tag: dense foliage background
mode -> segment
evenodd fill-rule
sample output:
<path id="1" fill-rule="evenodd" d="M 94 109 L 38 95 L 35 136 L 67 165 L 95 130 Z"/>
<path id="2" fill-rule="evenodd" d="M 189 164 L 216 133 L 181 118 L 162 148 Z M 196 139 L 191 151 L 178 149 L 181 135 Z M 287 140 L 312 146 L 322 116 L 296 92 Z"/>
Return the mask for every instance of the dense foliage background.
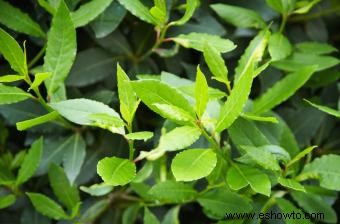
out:
<path id="1" fill-rule="evenodd" d="M 337 223 L 340 207 L 337 193 L 340 189 L 340 165 L 339 86 L 340 4 L 339 0 L 231 0 L 227 1 L 171 0 L 37 0 L 30 1 L 0 0 L 0 224 L 91 223 L 256 223 L 261 220 L 225 220 L 225 212 L 294 212 L 323 213 L 326 218 L 311 220 L 262 220 L 263 223 Z"/>

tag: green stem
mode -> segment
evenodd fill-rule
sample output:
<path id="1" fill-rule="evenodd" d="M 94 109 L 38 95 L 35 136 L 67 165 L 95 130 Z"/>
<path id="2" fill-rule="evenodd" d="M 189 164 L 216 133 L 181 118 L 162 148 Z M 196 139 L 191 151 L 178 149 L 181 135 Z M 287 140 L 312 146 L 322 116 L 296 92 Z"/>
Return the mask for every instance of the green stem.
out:
<path id="1" fill-rule="evenodd" d="M 28 68 L 30 68 L 36 64 L 39 59 L 43 56 L 46 49 L 46 45 L 43 46 L 43 47 L 37 54 L 30 62 L 28 65 Z"/>
<path id="2" fill-rule="evenodd" d="M 129 148 L 129 160 L 133 161 L 134 157 L 135 150 L 134 148 L 134 144 L 133 140 L 131 140 L 127 139 L 128 144 Z M 126 125 L 126 127 L 128 131 L 128 133 L 132 133 L 132 124 L 130 123 Z"/>
<path id="3" fill-rule="evenodd" d="M 282 33 L 286 24 L 288 17 L 288 15 L 284 14 L 283 13 L 282 18 L 281 24 L 279 29 L 279 33 Z"/>

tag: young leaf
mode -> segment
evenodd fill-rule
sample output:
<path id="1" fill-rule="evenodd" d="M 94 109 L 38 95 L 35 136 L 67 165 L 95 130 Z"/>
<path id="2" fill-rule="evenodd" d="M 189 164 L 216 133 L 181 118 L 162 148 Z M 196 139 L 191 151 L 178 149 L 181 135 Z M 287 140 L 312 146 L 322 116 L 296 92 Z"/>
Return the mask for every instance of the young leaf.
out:
<path id="1" fill-rule="evenodd" d="M 117 1 L 121 4 L 129 11 L 134 15 L 140 19 L 144 21 L 155 25 L 159 24 L 159 23 L 156 18 L 153 17 L 146 6 L 142 4 L 140 0 L 119 0 Z"/>
<path id="2" fill-rule="evenodd" d="M 181 19 L 180 19 L 176 21 L 172 21 L 169 25 L 179 26 L 183 25 L 188 22 L 193 15 L 195 11 L 199 4 L 199 1 L 197 0 L 186 0 L 186 3 L 185 12 Z"/>
<path id="3" fill-rule="evenodd" d="M 282 14 L 287 15 L 294 9 L 295 4 L 295 0 L 266 0 L 266 3 L 273 9 L 278 12 Z"/>
<path id="4" fill-rule="evenodd" d="M 304 14 L 309 12 L 313 7 L 315 5 L 321 1 L 322 0 L 313 0 L 309 2 L 308 1 L 306 2 L 304 1 L 300 1 L 296 3 L 297 7 L 297 9 L 292 12 L 295 14 Z"/>
<path id="5" fill-rule="evenodd" d="M 310 66 L 308 67 L 300 68 L 300 70 L 288 75 L 275 84 L 262 95 L 254 101 L 252 113 L 259 114 L 266 112 L 290 97 L 292 95 L 308 80 L 315 71 L 316 67 L 314 66 Z"/>
<path id="6" fill-rule="evenodd" d="M 130 140 L 143 140 L 145 141 L 153 137 L 153 132 L 143 131 L 141 132 L 137 132 L 126 134 L 125 137 L 126 138 Z"/>
<path id="7" fill-rule="evenodd" d="M 334 116 L 338 118 L 340 118 L 340 111 L 334 109 L 326 106 L 316 104 L 309 101 L 305 99 L 303 99 L 307 102 L 312 106 L 330 115 Z"/>
<path id="8" fill-rule="evenodd" d="M 41 137 L 33 143 L 20 167 L 16 182 L 17 187 L 18 186 L 26 181 L 33 176 L 39 165 L 41 159 L 43 148 L 43 138 Z"/>
<path id="9" fill-rule="evenodd" d="M 26 57 L 23 51 L 15 39 L 2 29 L 0 27 L 0 52 L 3 56 L 9 63 L 12 69 L 17 72 L 21 75 L 25 75 L 28 73 L 27 68 L 26 61 Z"/>
<path id="10" fill-rule="evenodd" d="M 76 28 L 84 26 L 94 19 L 99 15 L 111 4 L 112 0 L 93 0 L 91 1 L 86 3 L 82 5 L 75 11 L 71 13 L 71 17 L 74 25 Z"/>
<path id="11" fill-rule="evenodd" d="M 102 196 L 107 194 L 113 190 L 113 186 L 110 186 L 104 183 L 100 183 L 102 184 L 96 184 L 89 186 L 91 187 L 80 186 L 80 190 L 81 190 L 91 195 L 92 196 Z"/>
<path id="12" fill-rule="evenodd" d="M 189 185 L 183 183 L 167 180 L 169 181 L 160 182 L 155 185 L 150 189 L 148 193 L 155 197 L 158 200 L 170 203 L 183 203 L 190 200 L 194 199 L 197 194 L 197 192 Z"/>
<path id="13" fill-rule="evenodd" d="M 278 183 L 283 186 L 287 188 L 292 189 L 296 191 L 300 191 L 304 192 L 306 191 L 303 185 L 300 184 L 300 183 L 293 179 L 288 179 L 281 177 L 278 178 Z"/>
<path id="14" fill-rule="evenodd" d="M 259 116 L 249 113 L 242 113 L 241 116 L 242 117 L 249 120 L 257 121 L 268 122 L 275 123 L 279 123 L 279 122 L 276 117 L 263 116 Z"/>
<path id="15" fill-rule="evenodd" d="M 162 26 L 165 22 L 166 23 L 167 18 L 166 11 L 155 5 L 155 6 L 152 7 L 149 11 L 152 16 L 158 21 L 158 26 Z"/>
<path id="16" fill-rule="evenodd" d="M 12 82 L 22 80 L 26 77 L 22 75 L 3 75 L 5 76 L 0 76 L 0 83 L 3 82 Z"/>
<path id="17" fill-rule="evenodd" d="M 70 149 L 68 151 L 64 153 L 63 161 L 63 165 L 67 176 L 72 185 L 74 181 L 80 172 L 82 166 L 85 158 L 86 152 L 86 144 L 81 135 L 80 134 L 76 134 L 71 137 L 71 138 L 66 147 Z"/>
<path id="18" fill-rule="evenodd" d="M 172 40 L 186 48 L 191 48 L 202 52 L 204 51 L 204 47 L 206 42 L 210 42 L 208 43 L 219 52 L 224 53 L 234 50 L 236 47 L 233 42 L 227 39 L 224 39 L 218 36 L 210 34 L 204 33 L 197 33 L 193 32 L 193 33 L 186 34 L 182 34 L 178 36 L 170 38 L 172 39 Z"/>
<path id="19" fill-rule="evenodd" d="M 32 97 L 29 93 L 25 92 L 22 90 L 16 87 L 8 86 L 1 84 L 0 85 L 0 105 L 6 104 L 10 104 L 19 102 L 27 99 Z"/>
<path id="20" fill-rule="evenodd" d="M 117 64 L 117 72 L 118 92 L 120 104 L 120 111 L 124 120 L 130 124 L 131 124 L 132 121 L 134 117 L 134 115 L 139 103 L 131 85 L 130 82 L 129 78 L 119 64 Z"/>
<path id="21" fill-rule="evenodd" d="M 213 4 L 209 6 L 224 20 L 224 21 L 233 25 L 237 27 L 248 28 L 263 28 L 267 25 L 266 24 L 259 14 L 253 10 L 247 9 L 241 7 L 223 4 Z"/>
<path id="22" fill-rule="evenodd" d="M 160 223 L 156 216 L 146 207 L 145 206 L 144 212 L 143 223 L 146 224 L 158 224 Z"/>
<path id="23" fill-rule="evenodd" d="M 303 211 L 294 206 L 294 204 L 287 200 L 283 198 L 277 198 L 276 201 L 278 206 L 282 212 L 283 213 L 288 214 L 295 213 L 303 214 Z M 290 218 L 291 217 L 284 217 L 284 220 L 286 224 L 295 224 L 296 222 L 295 220 Z M 304 224 L 313 224 L 307 219 L 301 219 L 299 222 L 299 223 Z"/>
<path id="24" fill-rule="evenodd" d="M 134 163 L 126 159 L 122 159 L 117 157 L 106 157 L 98 162 L 97 168 L 97 172 L 101 177 L 106 184 L 114 186 L 124 185 L 130 182 L 135 177 L 136 173 L 136 167 Z"/>
<path id="25" fill-rule="evenodd" d="M 42 194 L 36 193 L 26 193 L 30 199 L 35 209 L 42 214 L 56 220 L 64 219 L 68 219 L 68 216 L 62 208 L 61 206 L 51 199 L 47 197 Z"/>
<path id="26" fill-rule="evenodd" d="M 333 47 L 333 46 L 326 43 L 314 42 L 303 42 L 295 45 L 295 46 L 297 49 L 299 51 L 303 53 L 310 54 L 314 54 L 319 55 L 326 54 L 338 51 L 337 48 Z"/>
<path id="27" fill-rule="evenodd" d="M 271 184 L 269 179 L 267 175 L 264 173 L 260 171 L 255 168 L 249 166 L 241 165 L 234 164 L 233 166 L 229 168 L 227 175 L 227 182 L 230 188 L 234 190 L 239 190 L 249 185 L 255 192 L 265 195 L 269 197 L 270 196 L 271 188 Z"/>
<path id="28" fill-rule="evenodd" d="M 239 195 L 235 193 L 228 191 L 227 188 L 218 188 L 209 191 L 199 196 L 197 200 L 198 202 L 202 207 L 218 217 L 219 218 L 224 218 L 226 213 L 247 212 L 251 211 L 252 208 L 249 202 Z"/>
<path id="29" fill-rule="evenodd" d="M 154 103 L 153 105 L 159 110 L 163 117 L 171 120 L 177 123 L 185 122 L 186 123 L 192 124 L 194 121 L 195 120 L 192 115 L 188 113 L 188 112 L 180 108 L 173 105 L 167 104 Z"/>
<path id="30" fill-rule="evenodd" d="M 15 203 L 16 199 L 15 195 L 11 194 L 7 194 L 9 195 L 1 196 L 0 197 L 0 209 L 3 209 L 10 206 Z"/>
<path id="31" fill-rule="evenodd" d="M 47 122 L 52 121 L 58 118 L 59 116 L 59 114 L 55 111 L 54 111 L 45 115 L 28 120 L 19 122 L 16 123 L 16 126 L 19 131 L 22 131 L 30 128 Z"/>
<path id="32" fill-rule="evenodd" d="M 305 156 L 311 152 L 313 152 L 311 151 L 317 147 L 318 146 L 312 146 L 308 147 L 299 153 L 290 161 L 289 160 L 288 164 L 285 166 L 288 167 L 295 163 L 299 161 Z"/>
<path id="33" fill-rule="evenodd" d="M 335 190 L 339 191 L 340 189 L 340 174 L 338 171 L 338 165 L 340 162 L 340 156 L 336 155 L 324 155 L 323 157 L 317 158 L 312 162 L 306 165 L 301 175 L 307 175 L 311 174 L 313 178 L 314 177 L 320 180 L 320 186 L 331 190 Z"/>
<path id="34" fill-rule="evenodd" d="M 94 126 L 109 130 L 110 131 L 113 133 L 116 133 L 124 135 L 125 133 L 124 126 L 125 124 L 123 120 L 118 117 L 114 117 L 114 116 L 103 113 L 96 113 L 94 114 L 89 114 L 88 117 L 93 123 L 90 125 Z"/>
<path id="35" fill-rule="evenodd" d="M 200 69 L 198 65 L 197 69 L 196 78 L 195 88 L 196 108 L 197 117 L 198 115 L 199 119 L 203 114 L 205 110 L 209 99 L 208 90 L 208 85 L 205 76 Z"/>
<path id="36" fill-rule="evenodd" d="M 44 81 L 51 76 L 51 73 L 45 72 L 43 73 L 39 73 L 35 74 L 35 77 L 33 82 L 28 90 L 38 88 L 43 81 Z"/>
<path id="37" fill-rule="evenodd" d="M 29 16 L 29 15 L 23 12 L 19 9 L 6 2 L 7 1 L 0 0 L 0 10 L 1 8 L 0 17 L 0 23 L 1 23 L 10 28 L 18 32 L 21 32 L 30 35 L 38 37 L 43 37 L 46 35 L 45 34 L 40 27 L 39 24 L 32 20 Z"/>
<path id="38" fill-rule="evenodd" d="M 207 176 L 212 172 L 215 167 L 217 162 L 217 158 L 215 154 L 212 149 L 189 149 L 177 154 L 173 160 L 171 165 L 171 169 L 177 181 L 191 181 L 200 179 Z"/>
<path id="39" fill-rule="evenodd" d="M 279 33 L 275 33 L 270 37 L 269 42 L 268 49 L 271 57 L 273 61 L 283 59 L 290 55 L 292 51 L 292 47 L 288 39 L 283 34 Z"/>
<path id="40" fill-rule="evenodd" d="M 48 33 L 46 53 L 44 59 L 44 63 L 43 68 L 45 72 L 50 72 L 51 76 L 49 79 L 45 80 L 45 84 L 48 91 L 48 95 L 51 96 L 58 90 L 63 83 L 69 72 L 75 58 L 76 52 L 76 34 L 73 23 L 71 19 L 70 13 L 64 1 L 65 0 L 61 0 L 58 7 L 56 12 L 53 17 L 50 31 Z"/>
<path id="41" fill-rule="evenodd" d="M 63 169 L 59 166 L 52 163 L 49 168 L 48 175 L 50 184 L 52 188 L 54 193 L 57 197 L 60 202 L 69 210 L 72 210 L 80 201 L 79 193 L 76 186 L 72 186 L 69 181 Z"/>

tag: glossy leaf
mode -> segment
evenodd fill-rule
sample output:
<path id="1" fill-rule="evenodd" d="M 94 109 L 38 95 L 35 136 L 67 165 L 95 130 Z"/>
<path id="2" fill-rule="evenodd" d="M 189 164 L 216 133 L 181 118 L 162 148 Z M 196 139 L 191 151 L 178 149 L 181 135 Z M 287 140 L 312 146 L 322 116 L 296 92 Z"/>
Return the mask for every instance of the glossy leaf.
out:
<path id="1" fill-rule="evenodd" d="M 15 195 L 11 194 L 7 194 L 9 195 L 1 196 L 0 197 L 0 209 L 3 209 L 10 206 L 15 203 L 16 199 Z"/>
<path id="2" fill-rule="evenodd" d="M 186 0 L 185 12 L 183 16 L 178 20 L 170 23 L 171 25 L 180 26 L 188 22 L 193 15 L 199 3 L 198 0 Z"/>
<path id="3" fill-rule="evenodd" d="M 315 54 L 319 55 L 326 54 L 338 51 L 335 47 L 326 43 L 314 42 L 303 42 L 295 45 L 298 51 L 308 54 Z"/>
<path id="4" fill-rule="evenodd" d="M 141 131 L 143 132 L 137 132 L 126 134 L 125 137 L 126 138 L 130 140 L 143 140 L 145 141 L 153 137 L 153 133 L 151 132 L 145 131 Z"/>
<path id="5" fill-rule="evenodd" d="M 312 106 L 330 115 L 334 116 L 338 118 L 340 118 L 340 111 L 326 106 L 316 104 L 311 102 L 307 100 L 304 100 L 307 102 Z"/>
<path id="6" fill-rule="evenodd" d="M 198 66 L 197 69 L 196 77 L 195 90 L 196 108 L 196 112 L 199 118 L 202 116 L 206 108 L 207 104 L 209 100 L 208 89 L 208 85 L 205 76 L 202 72 Z"/>
<path id="7" fill-rule="evenodd" d="M 143 223 L 148 224 L 158 224 L 160 223 L 156 216 L 146 207 L 145 206 L 144 212 Z"/>
<path id="8" fill-rule="evenodd" d="M 12 82 L 22 80 L 23 80 L 25 76 L 19 75 L 3 75 L 5 76 L 0 76 L 0 83 L 3 82 L 1 83 Z"/>
<path id="9" fill-rule="evenodd" d="M 158 22 L 150 13 L 148 8 L 144 5 L 142 3 L 140 0 L 118 0 L 118 2 L 124 6 L 129 12 L 137 17 L 142 20 L 149 23 L 154 24 L 158 24 Z"/>
<path id="10" fill-rule="evenodd" d="M 287 167 L 290 166 L 295 163 L 299 161 L 305 156 L 313 151 L 313 149 L 314 149 L 318 146 L 310 146 L 303 150 L 299 153 L 286 165 Z"/>
<path id="11" fill-rule="evenodd" d="M 303 185 L 300 184 L 300 183 L 293 179 L 288 179 L 280 177 L 278 179 L 278 183 L 283 186 L 289 189 L 293 189 L 292 190 L 305 192 L 306 191 Z"/>
<path id="12" fill-rule="evenodd" d="M 113 186 L 110 186 L 104 183 L 100 184 L 96 184 L 89 186 L 91 187 L 80 186 L 80 190 L 81 190 L 91 195 L 92 196 L 102 196 L 107 194 L 113 190 Z"/>
<path id="13" fill-rule="evenodd" d="M 270 54 L 273 61 L 275 60 L 279 60 L 285 58 L 290 55 L 292 51 L 292 47 L 287 37 L 286 38 L 283 34 L 277 33 L 275 33 L 270 37 L 269 42 L 268 49 Z"/>
<path id="14" fill-rule="evenodd" d="M 22 131 L 38 125 L 55 120 L 56 119 L 59 117 L 59 114 L 55 111 L 52 112 L 45 115 L 28 120 L 23 121 L 19 122 L 16 123 L 16 126 L 19 131 Z"/>
<path id="15" fill-rule="evenodd" d="M 1 84 L 0 85 L 0 105 L 6 104 L 10 104 L 19 102 L 27 99 L 32 97 L 29 93 L 25 92 L 22 90 L 16 87 L 8 86 Z"/>

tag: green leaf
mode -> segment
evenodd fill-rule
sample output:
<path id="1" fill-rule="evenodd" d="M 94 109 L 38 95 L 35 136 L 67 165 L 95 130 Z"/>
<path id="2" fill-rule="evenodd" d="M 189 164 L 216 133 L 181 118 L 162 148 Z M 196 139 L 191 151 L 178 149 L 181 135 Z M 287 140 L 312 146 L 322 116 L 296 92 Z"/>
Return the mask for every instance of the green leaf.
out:
<path id="1" fill-rule="evenodd" d="M 319 214 L 321 213 L 323 217 L 316 218 L 316 220 L 320 220 L 322 222 L 333 223 L 337 223 L 337 217 L 336 213 L 332 207 L 332 206 L 328 204 L 328 202 L 321 197 L 321 196 L 307 192 L 308 193 L 302 192 L 292 191 L 291 195 L 296 202 L 301 207 L 307 212 L 310 214 Z"/>
<path id="2" fill-rule="evenodd" d="M 208 89 L 208 85 L 205 76 L 200 69 L 198 65 L 197 69 L 196 78 L 195 88 L 196 108 L 196 112 L 198 117 L 200 118 L 203 114 L 206 108 L 207 104 L 209 100 Z"/>
<path id="3" fill-rule="evenodd" d="M 283 198 L 276 198 L 276 203 L 277 201 L 278 206 L 282 212 L 283 213 L 288 214 L 292 214 L 296 213 L 303 214 L 303 211 L 294 206 L 294 204 L 287 200 Z M 292 215 L 288 216 L 282 218 L 284 219 L 286 224 L 296 224 L 296 219 L 295 221 Z M 313 224 L 307 219 L 299 219 L 299 223 L 304 224 Z"/>
<path id="4" fill-rule="evenodd" d="M 30 128 L 47 122 L 52 121 L 58 118 L 59 116 L 59 114 L 55 111 L 54 111 L 45 115 L 28 120 L 19 122 L 16 123 L 16 126 L 19 131 L 22 131 Z"/>
<path id="5" fill-rule="evenodd" d="M 161 224 L 180 224 L 179 218 L 179 214 L 180 206 L 175 206 L 177 207 L 174 207 L 169 210 L 168 211 L 165 215 L 163 219 Z"/>
<path id="6" fill-rule="evenodd" d="M 313 1 L 308 2 L 310 1 L 300 1 L 296 3 L 297 7 L 298 8 L 294 10 L 293 13 L 298 14 L 303 14 L 307 13 L 311 10 L 313 6 L 320 2 L 322 0 L 311 0 Z"/>
<path id="7" fill-rule="evenodd" d="M 126 138 L 130 140 L 143 140 L 145 141 L 153 137 L 153 132 L 145 131 L 140 131 L 142 132 L 137 132 L 126 134 L 125 137 Z"/>
<path id="8" fill-rule="evenodd" d="M 0 209 L 3 209 L 10 206 L 15 203 L 16 199 L 15 195 L 13 194 L 7 194 L 9 195 L 1 196 L 0 197 Z"/>
<path id="9" fill-rule="evenodd" d="M 199 33 L 191 32 L 193 33 L 186 34 L 182 34 L 178 36 L 170 38 L 174 41 L 186 48 L 191 48 L 202 52 L 204 51 L 204 47 L 206 42 L 210 42 L 208 43 L 219 52 L 225 53 L 231 51 L 236 48 L 236 45 L 231 41 L 227 39 L 224 39 L 216 35 L 209 34 L 205 33 Z"/>
<path id="10" fill-rule="evenodd" d="M 263 28 L 267 25 L 266 24 L 259 14 L 256 12 L 252 10 L 241 7 L 223 4 L 213 4 L 209 6 L 217 13 L 217 15 L 220 17 L 226 22 L 231 24 L 237 27 L 248 28 Z"/>
<path id="11" fill-rule="evenodd" d="M 249 202 L 238 194 L 228 191 L 227 188 L 216 188 L 218 189 L 211 190 L 199 196 L 197 200 L 200 205 L 206 210 L 207 210 L 221 219 L 221 218 L 225 218 L 225 214 L 228 213 L 232 213 L 247 212 L 251 211 L 252 208 Z"/>
<path id="12" fill-rule="evenodd" d="M 131 82 L 133 89 L 141 100 L 152 110 L 162 116 L 166 117 L 165 114 L 154 105 L 155 103 L 172 105 L 182 109 L 189 113 L 193 117 L 195 117 L 195 113 L 192 107 L 182 94 L 174 88 L 166 84 L 159 81 L 153 80 L 140 80 Z"/>
<path id="13" fill-rule="evenodd" d="M 203 53 L 205 60 L 209 68 L 209 69 L 214 76 L 213 78 L 221 82 L 226 84 L 228 87 L 229 83 L 228 77 L 227 79 L 228 72 L 227 68 L 221 55 L 214 47 L 212 47 L 210 43 L 206 42 L 204 46 Z"/>
<path id="14" fill-rule="evenodd" d="M 163 26 L 161 25 L 165 23 L 167 19 L 166 10 L 164 10 L 157 6 L 153 6 L 149 11 L 152 16 L 158 21 L 158 26 Z"/>
<path id="15" fill-rule="evenodd" d="M 307 102 L 312 106 L 330 115 L 334 116 L 338 118 L 340 118 L 340 111 L 334 109 L 326 106 L 316 104 L 309 101 L 305 99 L 303 99 Z"/>
<path id="16" fill-rule="evenodd" d="M 292 160 L 290 160 L 286 166 L 287 167 L 288 167 L 295 163 L 299 161 L 305 156 L 313 151 L 313 149 L 317 148 L 317 146 L 312 146 L 308 147 L 302 151 L 297 154 Z"/>
<path id="17" fill-rule="evenodd" d="M 12 69 L 17 72 L 21 75 L 25 75 L 28 74 L 26 62 L 26 57 L 23 51 L 15 39 L 2 29 L 0 27 L 0 52 L 3 56 L 9 63 Z"/>
<path id="18" fill-rule="evenodd" d="M 165 104 L 155 103 L 152 105 L 154 106 L 159 110 L 163 117 L 174 121 L 175 122 L 179 122 L 177 123 L 183 122 L 192 124 L 194 121 L 194 119 L 191 114 L 190 114 L 186 111 L 178 107 L 169 104 Z"/>
<path id="19" fill-rule="evenodd" d="M 276 60 L 280 60 L 285 58 L 290 55 L 292 51 L 292 47 L 289 41 L 285 36 L 280 33 L 276 33 L 270 36 L 269 42 L 268 49 L 271 57 L 273 61 Z"/>
<path id="20" fill-rule="evenodd" d="M 216 155 L 212 149 L 189 149 L 177 154 L 176 157 L 172 160 L 171 169 L 177 181 L 191 181 L 199 179 L 208 176 L 212 172 L 216 165 L 217 159 Z"/>
<path id="21" fill-rule="evenodd" d="M 303 185 L 300 184 L 300 183 L 293 179 L 288 179 L 281 177 L 278 178 L 278 183 L 283 186 L 289 189 L 292 189 L 293 190 L 305 192 L 306 191 Z"/>
<path id="22" fill-rule="evenodd" d="M 110 204 L 110 200 L 109 200 L 106 198 L 93 203 L 88 209 L 87 208 L 81 216 L 79 222 L 82 223 L 87 223 L 95 221 L 96 217 L 100 216 L 103 211 L 105 211 Z M 127 209 L 128 210 L 130 207 Z"/>
<path id="23" fill-rule="evenodd" d="M 22 80 L 26 77 L 22 75 L 3 75 L 5 76 L 0 76 L 0 83 L 3 82 L 12 82 Z"/>
<path id="24" fill-rule="evenodd" d="M 326 43 L 314 42 L 303 42 L 295 45 L 298 51 L 302 52 L 302 53 L 318 55 L 326 54 L 338 51 L 337 48 L 333 47 L 333 46 Z"/>
<path id="25" fill-rule="evenodd" d="M 141 207 L 142 206 L 138 203 L 136 203 L 130 206 L 124 211 L 122 219 L 122 224 L 127 224 L 134 223 L 136 221 L 139 211 Z"/>
<path id="26" fill-rule="evenodd" d="M 56 220 L 64 219 L 68 219 L 68 216 L 62 208 L 61 206 L 51 199 L 47 197 L 42 194 L 36 193 L 26 193 L 30 199 L 35 209 L 42 214 Z"/>
<path id="27" fill-rule="evenodd" d="M 63 160 L 63 164 L 67 177 L 72 185 L 74 181 L 80 172 L 82 166 L 85 158 L 86 152 L 86 144 L 81 135 L 79 134 L 74 134 L 69 141 L 67 146 L 65 146 L 69 149 L 64 154 Z"/>
<path id="28" fill-rule="evenodd" d="M 137 108 L 139 103 L 131 85 L 130 82 L 129 78 L 119 64 L 117 64 L 117 74 L 118 88 L 118 92 L 120 103 L 120 111 L 123 117 L 130 125 L 132 121 Z"/>
<path id="29" fill-rule="evenodd" d="M 152 162 L 146 162 L 143 166 L 138 172 L 136 176 L 133 180 L 132 182 L 136 183 L 140 183 L 147 179 L 152 174 L 154 166 Z"/>
<path id="30" fill-rule="evenodd" d="M 89 114 L 88 117 L 93 123 L 90 125 L 94 126 L 109 130 L 110 131 L 113 133 L 116 133 L 124 135 L 125 133 L 124 126 L 125 124 L 123 120 L 118 117 L 115 117 L 111 115 L 103 113 L 96 113 L 94 114 Z"/>
<path id="31" fill-rule="evenodd" d="M 57 91 L 64 82 L 70 70 L 76 55 L 76 34 L 73 23 L 71 19 L 70 13 L 66 5 L 63 0 L 61 0 L 56 12 L 53 17 L 52 21 L 51 28 L 48 33 L 46 53 L 44 59 L 44 63 L 43 68 L 44 72 L 51 72 L 51 77 L 45 80 L 45 84 L 48 91 L 48 95 L 51 96 Z"/>
<path id="32" fill-rule="evenodd" d="M 29 93 L 25 92 L 22 90 L 16 87 L 8 86 L 1 84 L 0 85 L 0 105 L 6 104 L 10 104 L 19 102 L 27 99 L 32 97 Z"/>
<path id="33" fill-rule="evenodd" d="M 48 175 L 50 184 L 54 193 L 57 197 L 60 202 L 69 210 L 72 210 L 80 201 L 79 193 L 76 186 L 72 186 L 69 181 L 67 176 L 63 169 L 59 166 L 52 163 L 49 168 Z"/>
<path id="34" fill-rule="evenodd" d="M 100 14 L 97 18 L 90 23 L 90 25 L 95 34 L 96 38 L 102 38 L 106 36 L 115 30 L 124 18 L 126 14 L 126 12 L 125 8 L 115 1 L 113 1 L 105 10 L 104 12 Z"/>
<path id="35" fill-rule="evenodd" d="M 282 14 L 287 15 L 294 9 L 295 4 L 295 0 L 266 0 L 267 5 L 268 5 L 273 9 L 278 12 Z"/>
<path id="36" fill-rule="evenodd" d="M 229 168 L 227 175 L 227 182 L 230 188 L 234 190 L 239 190 L 249 185 L 255 192 L 265 195 L 269 197 L 270 196 L 271 188 L 271 184 L 269 179 L 267 175 L 264 173 L 260 171 L 255 168 L 248 166 L 234 164 L 233 166 Z"/>
<path id="37" fill-rule="evenodd" d="M 130 13 L 142 20 L 149 23 L 157 25 L 158 23 L 159 25 L 159 21 L 150 14 L 149 10 L 146 6 L 142 4 L 140 0 L 118 0 L 118 2 L 124 6 Z"/>
<path id="38" fill-rule="evenodd" d="M 275 123 L 279 123 L 279 122 L 276 117 L 266 116 L 259 116 L 249 113 L 242 113 L 241 116 L 242 117 L 249 120 L 257 121 L 268 122 Z"/>
<path id="39" fill-rule="evenodd" d="M 93 0 L 91 1 L 86 3 L 82 5 L 75 11 L 71 13 L 71 17 L 74 25 L 76 28 L 84 26 L 101 14 L 107 7 L 111 4 L 112 0 Z"/>
<path id="40" fill-rule="evenodd" d="M 320 180 L 320 186 L 331 190 L 335 190 L 339 191 L 340 189 L 340 174 L 338 171 L 338 169 L 340 161 L 340 156 L 330 154 L 332 155 L 325 155 L 319 158 L 317 158 L 310 163 L 305 166 L 303 171 L 301 175 L 311 174 L 313 178 L 314 177 Z"/>
<path id="41" fill-rule="evenodd" d="M 293 95 L 311 76 L 315 72 L 316 66 L 306 67 L 302 68 L 298 71 L 288 75 L 275 84 L 263 94 L 258 98 L 254 101 L 253 106 L 252 112 L 256 114 L 260 114 L 265 112 L 273 108 Z"/>
<path id="42" fill-rule="evenodd" d="M 252 159 L 259 165 L 266 169 L 271 170 L 277 171 L 281 169 L 275 156 L 275 155 L 270 152 L 265 150 L 264 147 L 245 146 L 241 146 L 241 147 L 251 159 Z"/>
<path id="43" fill-rule="evenodd" d="M 102 184 L 96 184 L 89 186 L 91 187 L 80 186 L 80 190 L 81 190 L 91 195 L 92 196 L 102 196 L 107 194 L 113 190 L 113 186 L 110 186 L 104 183 L 100 183 Z"/>
<path id="44" fill-rule="evenodd" d="M 15 31 L 38 37 L 43 37 L 46 35 L 45 34 L 40 27 L 39 24 L 32 20 L 29 16 L 29 15 L 23 12 L 19 9 L 6 2 L 7 1 L 0 0 L 0 22 L 11 29 L 15 30 Z"/>
<path id="45" fill-rule="evenodd" d="M 17 178 L 16 183 L 17 186 L 24 183 L 25 182 L 30 178 L 33 176 L 39 165 L 42 156 L 43 146 L 43 138 L 41 137 L 33 143 L 27 154 L 24 159 L 23 163 L 21 164 Z"/>
<path id="46" fill-rule="evenodd" d="M 143 223 L 146 224 L 158 224 L 160 223 L 156 216 L 146 207 L 144 208 L 144 212 Z"/>
<path id="47" fill-rule="evenodd" d="M 190 185 L 187 185 L 183 183 L 167 180 L 168 181 L 160 182 L 158 183 L 151 188 L 148 193 L 155 197 L 158 201 L 159 200 L 163 202 L 174 203 L 182 203 L 193 200 L 196 197 L 197 193 Z"/>
<path id="48" fill-rule="evenodd" d="M 134 163 L 126 159 L 122 159 L 117 157 L 106 157 L 98 162 L 97 168 L 97 172 L 106 184 L 114 186 L 124 185 L 130 182 L 136 175 L 136 167 Z"/>
<path id="49" fill-rule="evenodd" d="M 184 15 L 180 19 L 176 21 L 172 21 L 169 25 L 172 25 L 179 26 L 183 25 L 188 22 L 193 15 L 196 9 L 199 5 L 199 1 L 197 0 L 186 0 L 185 11 Z"/>
<path id="50" fill-rule="evenodd" d="M 44 81 L 51 76 L 51 73 L 47 73 L 45 72 L 43 73 L 39 73 L 35 74 L 35 77 L 33 83 L 31 84 L 29 89 L 27 90 L 38 88 L 43 81 Z"/>

